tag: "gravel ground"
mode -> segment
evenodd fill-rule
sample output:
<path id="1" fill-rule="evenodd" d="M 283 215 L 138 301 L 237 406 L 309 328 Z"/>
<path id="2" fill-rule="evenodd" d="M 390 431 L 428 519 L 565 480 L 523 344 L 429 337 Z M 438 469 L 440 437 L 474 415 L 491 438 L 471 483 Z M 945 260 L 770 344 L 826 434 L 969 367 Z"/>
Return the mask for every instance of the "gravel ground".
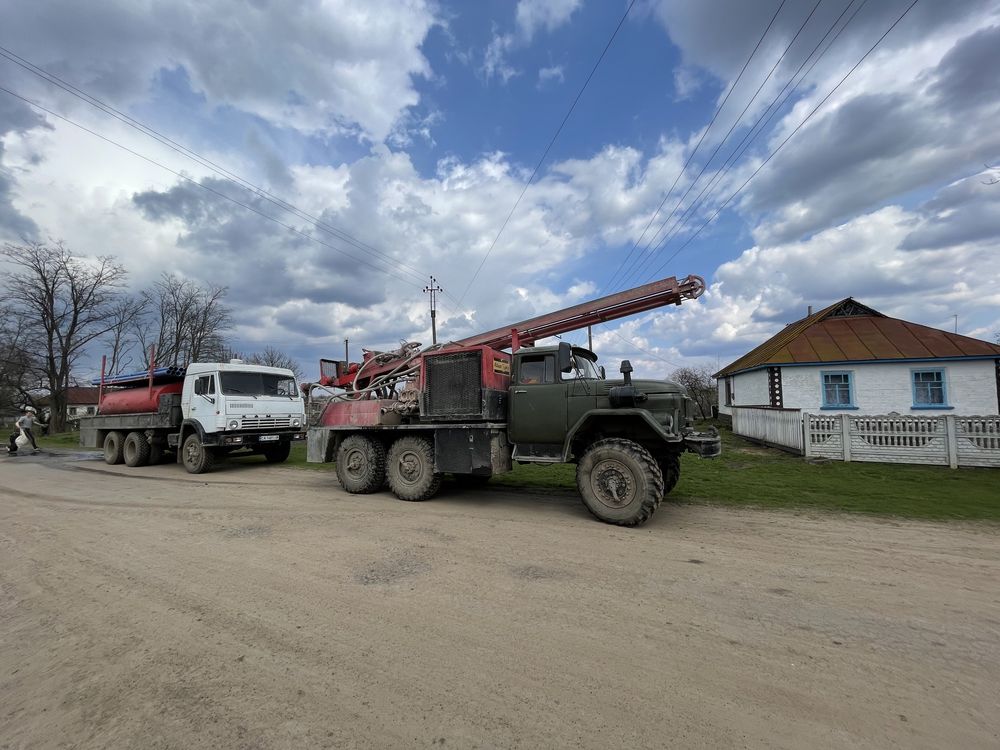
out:
<path id="1" fill-rule="evenodd" d="M 935 524 L 666 504 L 645 528 L 626 530 L 594 522 L 573 494 L 454 489 L 427 503 L 403 503 L 386 494 L 352 497 L 340 491 L 332 474 L 243 462 L 195 477 L 174 465 L 131 469 L 111 467 L 83 456 L 41 454 L 0 459 L 0 748 L 375 748 L 398 747 L 509 748 L 729 748 L 997 748 L 1000 743 L 1000 532 L 992 525 Z"/>

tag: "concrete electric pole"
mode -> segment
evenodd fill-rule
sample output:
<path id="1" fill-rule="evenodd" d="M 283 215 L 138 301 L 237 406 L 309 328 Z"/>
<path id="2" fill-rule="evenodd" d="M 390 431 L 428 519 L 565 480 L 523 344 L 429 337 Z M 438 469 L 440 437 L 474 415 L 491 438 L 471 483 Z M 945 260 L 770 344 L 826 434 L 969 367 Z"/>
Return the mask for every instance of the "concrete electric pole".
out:
<path id="1" fill-rule="evenodd" d="M 423 292 L 430 294 L 430 310 L 432 330 L 432 344 L 436 345 L 437 341 L 436 330 L 436 296 L 437 292 L 444 291 L 437 284 L 433 276 L 430 276 L 430 285 L 424 287 Z"/>

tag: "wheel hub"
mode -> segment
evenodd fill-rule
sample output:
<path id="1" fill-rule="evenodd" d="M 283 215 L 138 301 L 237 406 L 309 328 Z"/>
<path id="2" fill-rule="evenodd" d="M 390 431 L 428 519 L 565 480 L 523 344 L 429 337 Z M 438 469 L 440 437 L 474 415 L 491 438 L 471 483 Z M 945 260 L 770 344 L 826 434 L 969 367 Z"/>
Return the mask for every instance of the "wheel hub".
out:
<path id="1" fill-rule="evenodd" d="M 399 459 L 399 472 L 402 478 L 408 482 L 414 482 L 420 477 L 420 462 L 417 456 L 411 452 L 406 452 L 401 455 Z"/>
<path id="2" fill-rule="evenodd" d="M 347 466 L 346 466 L 348 473 L 355 477 L 361 476 L 365 473 L 366 463 L 365 459 L 360 451 L 353 451 L 348 455 Z"/>
<path id="3" fill-rule="evenodd" d="M 599 463 L 595 468 L 592 475 L 592 484 L 597 499 L 603 504 L 612 508 L 621 508 L 630 504 L 635 499 L 636 487 L 632 474 L 622 462 L 614 459 L 607 459 Z"/>

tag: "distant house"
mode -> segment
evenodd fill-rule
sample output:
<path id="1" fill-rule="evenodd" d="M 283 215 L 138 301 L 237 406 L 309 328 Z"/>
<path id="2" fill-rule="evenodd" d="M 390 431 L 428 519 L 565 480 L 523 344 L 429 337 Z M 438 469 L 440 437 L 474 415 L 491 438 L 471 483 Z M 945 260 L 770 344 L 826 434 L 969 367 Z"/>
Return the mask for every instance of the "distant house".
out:
<path id="1" fill-rule="evenodd" d="M 66 418 L 68 422 L 74 422 L 82 417 L 96 414 L 98 402 L 99 388 L 95 387 L 88 387 L 70 386 L 66 392 Z M 50 414 L 50 398 L 47 396 L 39 402 L 47 421 Z"/>
<path id="2" fill-rule="evenodd" d="M 766 406 L 799 409 L 809 413 L 908 414 L 997 415 L 1000 411 L 1000 345 L 893 318 L 848 298 L 794 323 L 717 373 L 721 413 L 732 414 L 731 406 Z"/>

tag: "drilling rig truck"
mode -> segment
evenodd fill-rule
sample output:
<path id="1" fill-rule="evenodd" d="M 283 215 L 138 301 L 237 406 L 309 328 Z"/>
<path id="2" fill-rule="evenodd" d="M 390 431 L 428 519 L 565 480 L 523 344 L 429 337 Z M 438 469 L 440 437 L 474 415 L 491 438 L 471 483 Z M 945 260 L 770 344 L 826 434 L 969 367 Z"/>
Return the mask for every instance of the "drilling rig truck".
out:
<path id="1" fill-rule="evenodd" d="M 422 349 L 412 342 L 393 352 L 364 351 L 362 363 L 322 359 L 320 382 L 303 386 L 310 395 L 321 385 L 337 394 L 318 412 L 307 433 L 307 459 L 311 462 L 335 462 L 339 482 L 349 493 L 373 493 L 387 486 L 400 500 L 428 500 L 439 490 L 443 474 L 450 473 L 470 484 L 510 470 L 514 462 L 542 464 L 575 463 L 578 489 L 588 510 L 601 521 L 631 527 L 645 522 L 680 478 L 680 454 L 686 450 L 706 458 L 721 454 L 720 436 L 714 428 L 699 433 L 693 426 L 694 406 L 684 387 L 670 381 L 632 380 L 629 360 L 621 362 L 621 379 L 609 380 L 592 351 L 564 342 L 554 346 L 532 346 L 537 340 L 701 296 L 705 281 L 694 275 L 679 281 L 673 277 L 461 340 Z"/>
<path id="2" fill-rule="evenodd" d="M 148 371 L 109 377 L 102 376 L 92 382 L 100 387 L 97 415 L 80 419 L 80 439 L 82 447 L 103 448 L 105 462 L 135 467 L 162 461 L 165 456 L 175 456 L 188 472 L 196 474 L 210 471 L 218 459 L 233 453 L 263 455 L 268 463 L 282 462 L 288 457 L 292 441 L 305 439 L 305 403 L 290 369 L 247 364 L 238 359 L 225 363 L 193 363 L 185 367 L 156 367 L 152 363 Z"/>

